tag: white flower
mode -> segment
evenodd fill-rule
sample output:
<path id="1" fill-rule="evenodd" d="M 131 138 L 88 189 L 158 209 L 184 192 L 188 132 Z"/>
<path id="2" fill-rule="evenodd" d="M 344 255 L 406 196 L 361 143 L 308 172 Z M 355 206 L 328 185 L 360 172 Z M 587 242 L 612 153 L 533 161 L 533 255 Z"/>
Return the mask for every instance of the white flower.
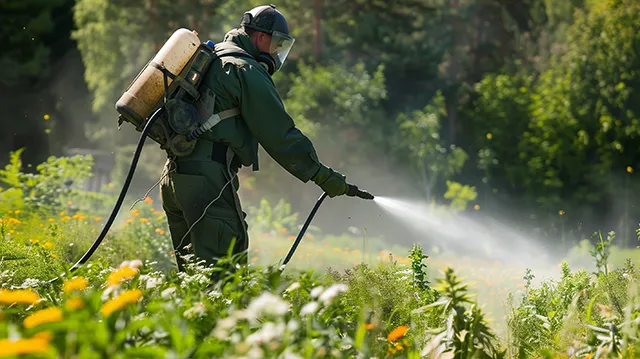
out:
<path id="1" fill-rule="evenodd" d="M 302 357 L 295 353 L 291 352 L 291 350 L 292 349 L 288 348 L 283 352 L 283 359 L 303 359 Z"/>
<path id="2" fill-rule="evenodd" d="M 306 304 L 301 308 L 300 312 L 300 316 L 310 315 L 315 313 L 318 309 L 319 307 L 319 303 L 314 301 Z"/>
<path id="3" fill-rule="evenodd" d="M 220 320 L 216 323 L 216 327 L 214 328 L 213 335 L 218 338 L 221 339 L 226 339 L 228 335 L 228 330 L 234 327 L 237 323 L 235 318 L 233 317 L 227 317 Z"/>
<path id="4" fill-rule="evenodd" d="M 283 323 L 274 324 L 273 322 L 267 322 L 264 326 L 257 331 L 248 336 L 246 340 L 248 343 L 255 344 L 261 344 L 270 342 L 274 339 L 281 337 L 284 333 L 285 329 L 285 324 Z"/>
<path id="5" fill-rule="evenodd" d="M 193 318 L 203 316 L 206 311 L 206 306 L 202 303 L 196 303 L 194 306 L 186 310 L 183 314 L 186 318 L 193 319 Z"/>
<path id="6" fill-rule="evenodd" d="M 294 282 L 286 289 L 285 289 L 284 293 L 289 292 L 294 290 L 300 288 L 300 283 L 298 282 Z"/>
<path id="7" fill-rule="evenodd" d="M 259 347 L 255 347 L 254 345 L 247 353 L 247 357 L 249 358 L 253 358 L 258 359 L 264 358 L 264 354 L 263 350 Z"/>
<path id="8" fill-rule="evenodd" d="M 347 285 L 343 284 L 334 284 L 321 294 L 318 299 L 324 303 L 326 305 L 328 305 L 333 299 L 335 297 L 342 292 L 343 292 L 347 291 L 348 287 Z"/>
<path id="9" fill-rule="evenodd" d="M 319 286 L 314 288 L 313 288 L 310 294 L 312 298 L 315 298 L 321 294 L 324 289 L 324 287 L 323 286 Z"/>
<path id="10" fill-rule="evenodd" d="M 18 288 L 35 288 L 39 286 L 40 282 L 40 280 L 38 279 L 30 278 L 26 278 L 23 282 L 21 286 Z"/>
<path id="11" fill-rule="evenodd" d="M 146 289 L 152 289 L 156 287 L 160 284 L 162 283 L 162 279 L 158 277 L 154 277 L 149 275 L 141 275 L 140 278 L 141 281 L 146 282 Z"/>
<path id="12" fill-rule="evenodd" d="M 173 295 L 176 290 L 176 288 L 174 287 L 169 287 L 161 292 L 161 297 L 164 299 L 168 299 Z"/>
<path id="13" fill-rule="evenodd" d="M 246 311 L 247 318 L 252 321 L 264 315 L 277 316 L 285 314 L 289 307 L 288 303 L 284 301 L 279 297 L 268 292 L 264 292 L 250 303 Z"/>
<path id="14" fill-rule="evenodd" d="M 299 329 L 300 326 L 298 322 L 297 321 L 292 319 L 287 324 L 287 331 L 292 332 L 294 332 Z"/>

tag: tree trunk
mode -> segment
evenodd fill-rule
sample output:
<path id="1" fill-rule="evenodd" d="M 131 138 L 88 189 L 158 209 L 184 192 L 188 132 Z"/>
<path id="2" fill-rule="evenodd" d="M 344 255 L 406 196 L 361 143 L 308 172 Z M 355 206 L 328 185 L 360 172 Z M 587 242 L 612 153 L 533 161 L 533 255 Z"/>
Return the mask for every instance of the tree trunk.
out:
<path id="1" fill-rule="evenodd" d="M 321 55 L 322 51 L 322 33 L 321 29 L 322 9 L 322 0 L 315 0 L 314 23 L 314 28 L 315 50 L 315 56 L 317 61 L 320 60 Z"/>

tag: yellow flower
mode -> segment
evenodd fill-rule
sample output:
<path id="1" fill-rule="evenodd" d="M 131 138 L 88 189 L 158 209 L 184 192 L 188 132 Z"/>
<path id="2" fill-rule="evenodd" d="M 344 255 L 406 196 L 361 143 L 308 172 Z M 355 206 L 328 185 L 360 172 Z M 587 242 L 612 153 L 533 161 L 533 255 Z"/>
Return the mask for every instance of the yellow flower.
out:
<path id="1" fill-rule="evenodd" d="M 477 204 L 473 207 L 475 211 L 476 209 L 476 211 L 480 209 L 480 205 Z"/>
<path id="2" fill-rule="evenodd" d="M 146 223 L 150 221 L 146 218 L 140 218 L 139 220 L 141 221 L 139 222 Z"/>
<path id="3" fill-rule="evenodd" d="M 101 312 L 104 317 L 108 317 L 114 312 L 122 309 L 129 304 L 137 302 L 142 296 L 142 291 L 137 289 L 135 290 L 128 290 L 123 292 L 118 296 L 110 300 L 103 305 L 101 309 Z"/>
<path id="4" fill-rule="evenodd" d="M 63 289 L 65 293 L 69 293 L 76 290 L 82 291 L 83 290 L 88 286 L 88 282 L 85 278 L 81 277 L 75 277 L 75 278 L 65 281 L 63 285 Z"/>
<path id="5" fill-rule="evenodd" d="M 114 286 L 120 284 L 121 281 L 133 278 L 138 272 L 137 268 L 132 268 L 128 266 L 125 266 L 118 269 L 111 273 L 107 280 L 108 286 Z"/>
<path id="6" fill-rule="evenodd" d="M 45 121 L 48 121 L 50 119 L 50 115 L 48 114 L 44 114 L 44 115 L 43 117 Z"/>
<path id="7" fill-rule="evenodd" d="M 72 205 L 72 201 L 70 200 L 66 203 L 70 206 Z"/>
<path id="8" fill-rule="evenodd" d="M 30 243 L 34 244 L 38 243 L 38 240 L 34 239 L 30 239 Z"/>
<path id="9" fill-rule="evenodd" d="M 55 307 L 50 307 L 52 308 L 43 309 L 36 312 L 30 315 L 24 319 L 23 324 L 25 328 L 32 328 L 42 324 L 54 322 L 58 322 L 62 320 L 62 312 L 59 308 Z"/>
<path id="10" fill-rule="evenodd" d="M 7 223 L 10 225 L 13 224 L 19 224 L 23 223 L 21 221 L 17 219 L 12 217 L 11 219 L 10 217 Z"/>
<path id="11" fill-rule="evenodd" d="M 2 339 L 0 341 L 0 356 L 5 356 L 25 354 L 34 353 L 43 353 L 49 350 L 49 342 L 48 338 L 43 338 L 42 336 L 38 336 L 30 339 L 20 339 L 16 340 Z"/>
<path id="12" fill-rule="evenodd" d="M 67 221 L 68 221 L 72 219 L 70 216 L 65 216 L 60 220 L 64 222 Z"/>
<path id="13" fill-rule="evenodd" d="M 566 213 L 562 210 L 559 210 L 559 215 L 562 216 Z"/>
<path id="14" fill-rule="evenodd" d="M 132 215 L 135 217 L 139 216 L 139 210 L 136 209 L 132 211 Z"/>
<path id="15" fill-rule="evenodd" d="M 42 246 L 46 248 L 50 248 L 54 246 L 54 244 L 50 242 L 47 242 L 42 245 Z"/>
<path id="16" fill-rule="evenodd" d="M 487 133 L 486 136 L 487 139 L 491 140 L 493 136 L 491 133 Z"/>
<path id="17" fill-rule="evenodd" d="M 162 235 L 166 232 L 162 229 L 158 228 L 154 231 L 157 233 L 161 235 Z"/>
<path id="18" fill-rule="evenodd" d="M 53 253 L 51 255 L 52 258 L 57 258 L 57 254 Z"/>
<path id="19" fill-rule="evenodd" d="M 17 303 L 24 304 L 34 304 L 41 300 L 38 294 L 30 290 L 6 290 L 0 289 L 0 304 L 7 304 L 12 305 Z"/>
<path id="20" fill-rule="evenodd" d="M 62 217 L 66 215 L 66 211 L 62 211 L 61 213 L 60 211 L 60 217 Z"/>
<path id="21" fill-rule="evenodd" d="M 149 197 L 145 197 L 144 202 L 148 204 L 154 203 L 153 202 L 153 200 Z"/>
<path id="22" fill-rule="evenodd" d="M 13 212 L 17 215 L 19 215 L 21 212 L 21 210 L 16 210 Z"/>
<path id="23" fill-rule="evenodd" d="M 84 307 L 84 303 L 82 299 L 76 296 L 71 298 L 64 304 L 66 308 L 71 310 L 80 309 Z"/>
<path id="24" fill-rule="evenodd" d="M 626 171 L 629 173 L 633 173 L 633 168 L 631 166 L 627 166 Z"/>
<path id="25" fill-rule="evenodd" d="M 164 220 L 164 216 L 159 216 L 155 219 L 158 221 L 163 221 Z"/>
<path id="26" fill-rule="evenodd" d="M 48 221 L 50 223 L 54 222 L 55 220 L 53 218 L 49 218 Z"/>
<path id="27" fill-rule="evenodd" d="M 93 219 L 97 222 L 101 221 L 103 219 L 100 217 L 96 217 Z"/>
<path id="28" fill-rule="evenodd" d="M 406 333 L 408 329 L 408 325 L 401 325 L 391 331 L 387 337 L 388 341 L 394 341 L 398 339 L 403 337 Z"/>

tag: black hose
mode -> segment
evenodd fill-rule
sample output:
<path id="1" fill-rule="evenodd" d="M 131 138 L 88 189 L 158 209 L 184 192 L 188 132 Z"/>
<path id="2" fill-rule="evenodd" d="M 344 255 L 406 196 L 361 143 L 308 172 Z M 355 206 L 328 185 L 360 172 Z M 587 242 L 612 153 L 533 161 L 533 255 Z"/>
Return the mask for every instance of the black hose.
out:
<path id="1" fill-rule="evenodd" d="M 294 243 L 282 264 L 281 268 L 285 266 L 290 260 L 298 246 L 303 237 L 315 214 L 319 208 L 321 204 L 327 196 L 327 192 L 323 192 L 323 193 L 316 202 L 312 210 L 306 220 Z"/>
<path id="2" fill-rule="evenodd" d="M 86 253 L 81 257 L 79 261 L 70 268 L 70 273 L 76 270 L 90 258 L 106 236 L 116 217 L 120 209 L 131 182 L 144 144 L 151 127 L 160 116 L 164 109 L 163 105 L 151 115 L 142 131 L 125 181 L 115 205 L 101 232 Z M 49 283 L 53 283 L 60 278 L 57 277 L 50 280 Z"/>

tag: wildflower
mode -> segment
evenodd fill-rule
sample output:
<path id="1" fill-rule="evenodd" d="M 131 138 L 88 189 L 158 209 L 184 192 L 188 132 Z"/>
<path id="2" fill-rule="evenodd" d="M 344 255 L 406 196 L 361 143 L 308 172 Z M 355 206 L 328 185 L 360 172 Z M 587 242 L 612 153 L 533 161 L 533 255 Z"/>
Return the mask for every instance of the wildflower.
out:
<path id="1" fill-rule="evenodd" d="M 165 234 L 165 231 L 162 229 L 158 228 L 154 231 L 157 233 L 161 235 Z"/>
<path id="2" fill-rule="evenodd" d="M 142 268 L 142 261 L 138 259 L 133 260 L 129 261 L 124 261 L 120 264 L 119 268 L 130 267 L 130 268 L 139 269 L 141 266 Z"/>
<path id="3" fill-rule="evenodd" d="M 50 248 L 54 246 L 54 244 L 50 242 L 47 242 L 42 245 L 45 248 Z"/>
<path id="4" fill-rule="evenodd" d="M 559 215 L 562 216 L 566 213 L 562 210 L 559 210 Z"/>
<path id="5" fill-rule="evenodd" d="M 93 219 L 97 222 L 99 222 L 103 219 L 100 217 L 96 217 Z"/>
<path id="6" fill-rule="evenodd" d="M 132 215 L 135 217 L 139 216 L 139 210 L 135 209 L 132 211 Z"/>
<path id="7" fill-rule="evenodd" d="M 137 302 L 142 296 L 142 290 L 128 290 L 123 292 L 118 296 L 110 300 L 103 305 L 101 309 L 101 313 L 104 317 L 108 317 L 114 312 L 122 309 L 128 305 Z"/>
<path id="8" fill-rule="evenodd" d="M 52 218 L 48 218 L 48 222 L 51 223 L 52 223 L 56 220 Z"/>
<path id="9" fill-rule="evenodd" d="M 213 334 L 216 337 L 220 339 L 225 339 L 229 335 L 228 331 L 233 328 L 236 324 L 236 319 L 233 317 L 227 317 L 217 321 L 216 326 L 214 329 Z"/>
<path id="10" fill-rule="evenodd" d="M 30 243 L 34 244 L 38 243 L 38 240 L 34 239 L 30 239 Z"/>
<path id="11" fill-rule="evenodd" d="M 153 200 L 149 197 L 145 197 L 144 202 L 148 204 L 154 203 L 153 202 Z"/>
<path id="12" fill-rule="evenodd" d="M 70 206 L 73 204 L 71 200 L 70 200 L 66 203 Z"/>
<path id="13" fill-rule="evenodd" d="M 299 288 L 301 286 L 299 282 L 295 282 L 293 283 L 283 292 L 287 293 Z"/>
<path id="14" fill-rule="evenodd" d="M 371 330 L 377 327 L 375 324 L 371 323 L 367 323 L 366 325 L 365 323 L 365 329 L 370 330 Z"/>
<path id="15" fill-rule="evenodd" d="M 22 304 L 34 304 L 41 300 L 38 294 L 30 290 L 6 290 L 0 289 L 0 304 L 7 304 L 11 305 L 19 303 Z"/>
<path id="16" fill-rule="evenodd" d="M 629 173 L 633 173 L 633 168 L 631 166 L 627 166 L 626 171 Z"/>
<path id="17" fill-rule="evenodd" d="M 387 340 L 390 341 L 394 341 L 403 337 L 406 333 L 408 329 L 408 325 L 401 325 L 391 331 L 388 335 Z"/>
<path id="18" fill-rule="evenodd" d="M 480 209 L 480 205 L 476 204 L 475 204 L 473 208 L 475 209 L 473 210 L 477 210 L 476 211 Z"/>
<path id="19" fill-rule="evenodd" d="M 325 305 L 328 305 L 334 297 L 338 295 L 339 293 L 344 292 L 348 289 L 347 285 L 343 284 L 335 284 L 331 286 L 318 297 L 318 300 L 322 301 Z"/>
<path id="20" fill-rule="evenodd" d="M 72 310 L 80 309 L 84 307 L 84 303 L 82 299 L 79 297 L 75 296 L 71 298 L 65 303 L 65 308 Z"/>
<path id="21" fill-rule="evenodd" d="M 296 236 L 292 235 L 289 235 L 287 238 L 292 241 L 295 240 Z"/>
<path id="22" fill-rule="evenodd" d="M 288 232 L 286 228 L 281 228 L 277 231 L 284 234 L 286 234 Z"/>
<path id="23" fill-rule="evenodd" d="M 52 258 L 57 258 L 57 254 L 53 253 L 51 255 Z"/>
<path id="24" fill-rule="evenodd" d="M 317 297 L 324 291 L 324 287 L 322 286 L 317 286 L 319 287 L 315 287 L 312 289 L 310 294 L 312 298 L 316 298 Z"/>
<path id="25" fill-rule="evenodd" d="M 487 139 L 491 140 L 493 136 L 491 133 L 487 133 L 486 136 Z"/>
<path id="26" fill-rule="evenodd" d="M 46 122 L 47 121 L 50 119 L 50 115 L 48 114 L 44 114 L 43 118 Z"/>
<path id="27" fill-rule="evenodd" d="M 68 221 L 72 219 L 71 217 L 67 215 L 68 216 L 65 216 L 62 218 L 61 219 L 62 222 L 64 222 Z"/>
<path id="28" fill-rule="evenodd" d="M 289 307 L 288 303 L 284 301 L 279 297 L 268 292 L 264 292 L 250 303 L 245 313 L 247 319 L 252 320 L 252 321 L 264 315 L 273 316 L 277 316 L 285 314 Z"/>
<path id="29" fill-rule="evenodd" d="M 40 336 L 27 339 L 20 339 L 16 340 L 4 339 L 0 339 L 0 356 L 7 356 L 24 354 L 35 353 L 43 353 L 49 350 L 49 340 Z"/>
<path id="30" fill-rule="evenodd" d="M 301 308 L 300 312 L 300 316 L 311 315 L 315 313 L 319 308 L 319 303 L 314 301 L 306 304 Z"/>
<path id="31" fill-rule="evenodd" d="M 271 322 L 267 322 L 264 326 L 254 333 L 253 333 L 246 338 L 247 343 L 257 343 L 255 344 L 264 343 L 268 343 L 277 338 L 282 337 L 286 328 L 284 323 L 275 324 Z"/>
<path id="32" fill-rule="evenodd" d="M 140 218 L 139 220 L 141 221 L 139 222 L 146 223 L 150 221 L 146 218 Z"/>
<path id="33" fill-rule="evenodd" d="M 187 318 L 192 319 L 196 317 L 200 317 L 204 315 L 206 311 L 206 308 L 204 304 L 200 302 L 201 303 L 197 303 L 192 307 L 186 310 L 183 314 L 185 318 Z"/>
<path id="34" fill-rule="evenodd" d="M 25 328 L 32 328 L 42 324 L 54 322 L 58 322 L 62 320 L 62 312 L 59 308 L 55 307 L 50 307 L 52 308 L 43 309 L 36 312 L 30 315 L 24 319 L 23 324 Z"/>
<path id="35" fill-rule="evenodd" d="M 15 218 L 11 217 L 7 222 L 7 224 L 11 225 L 12 224 L 19 224 L 23 223 L 19 220 Z"/>
<path id="36" fill-rule="evenodd" d="M 21 212 L 21 210 L 16 210 L 15 209 L 14 214 L 19 215 Z"/>
<path id="37" fill-rule="evenodd" d="M 88 282 L 85 278 L 81 277 L 75 277 L 75 278 L 65 281 L 63 285 L 63 289 L 65 293 L 69 293 L 76 290 L 81 291 L 83 290 L 88 286 Z"/>
<path id="38" fill-rule="evenodd" d="M 132 268 L 128 266 L 123 267 L 119 268 L 111 273 L 108 278 L 107 281 L 108 286 L 114 286 L 119 285 L 121 281 L 130 279 L 134 277 L 138 272 L 137 268 Z"/>

